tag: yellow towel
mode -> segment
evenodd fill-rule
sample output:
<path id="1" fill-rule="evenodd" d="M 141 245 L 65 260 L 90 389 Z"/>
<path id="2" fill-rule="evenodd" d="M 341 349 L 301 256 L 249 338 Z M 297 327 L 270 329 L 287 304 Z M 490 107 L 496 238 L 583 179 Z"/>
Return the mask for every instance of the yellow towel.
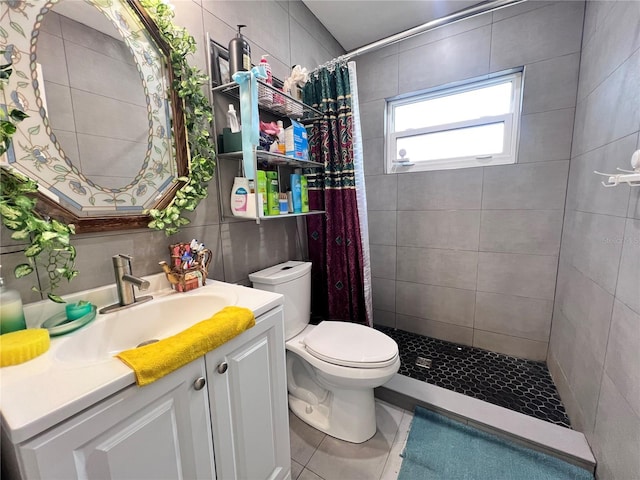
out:
<path id="1" fill-rule="evenodd" d="M 121 352 L 115 355 L 135 371 L 137 384 L 141 386 L 146 385 L 189 363 L 199 357 L 216 348 L 255 325 L 255 319 L 252 311 L 246 308 L 230 306 L 214 314 L 211 318 L 204 320 L 173 336 L 149 345 Z"/>

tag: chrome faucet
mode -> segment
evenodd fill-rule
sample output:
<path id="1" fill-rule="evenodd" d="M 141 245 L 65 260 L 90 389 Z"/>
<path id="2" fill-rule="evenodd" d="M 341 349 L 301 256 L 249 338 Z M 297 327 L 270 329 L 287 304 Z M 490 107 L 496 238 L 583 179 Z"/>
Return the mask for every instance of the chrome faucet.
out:
<path id="1" fill-rule="evenodd" d="M 119 303 L 115 303 L 100 310 L 100 313 L 107 313 L 111 312 L 151 300 L 153 296 L 144 296 L 136 298 L 134 288 L 135 285 L 142 291 L 147 290 L 151 284 L 148 281 L 132 275 L 131 264 L 132 257 L 127 255 L 119 254 L 112 257 Z"/>

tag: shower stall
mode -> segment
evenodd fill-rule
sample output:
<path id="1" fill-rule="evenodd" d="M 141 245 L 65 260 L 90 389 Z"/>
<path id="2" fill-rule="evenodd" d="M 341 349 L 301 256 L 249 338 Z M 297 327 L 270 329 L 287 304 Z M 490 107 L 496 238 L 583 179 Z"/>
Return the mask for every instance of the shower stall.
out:
<path id="1" fill-rule="evenodd" d="M 399 374 L 500 406 L 535 418 L 570 428 L 570 423 L 556 388 L 545 363 L 510 356 L 477 348 L 436 339 L 388 327 L 377 328 L 395 340 L 398 344 L 401 360 Z"/>
<path id="2" fill-rule="evenodd" d="M 400 374 L 439 386 L 567 428 L 571 425 L 546 364 L 550 343 L 573 132 L 585 2 L 481 2 L 487 10 L 463 11 L 448 18 L 404 32 L 344 55 L 356 61 L 364 156 L 371 263 L 374 326 L 397 340 L 403 360 Z M 386 122 L 390 100 L 495 77 L 498 72 L 522 71 L 522 87 L 516 164 L 422 171 L 410 163 L 391 171 L 384 150 L 391 140 Z"/>

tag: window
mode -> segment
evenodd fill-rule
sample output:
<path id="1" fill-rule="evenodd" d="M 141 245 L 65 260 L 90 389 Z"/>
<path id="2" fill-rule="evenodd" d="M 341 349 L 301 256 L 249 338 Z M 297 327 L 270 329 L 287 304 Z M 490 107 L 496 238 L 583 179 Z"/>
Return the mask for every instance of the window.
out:
<path id="1" fill-rule="evenodd" d="M 387 100 L 386 173 L 396 173 L 416 171 L 437 170 L 515 163 L 520 112 L 522 73 L 517 72 L 475 82 L 394 99 Z"/>

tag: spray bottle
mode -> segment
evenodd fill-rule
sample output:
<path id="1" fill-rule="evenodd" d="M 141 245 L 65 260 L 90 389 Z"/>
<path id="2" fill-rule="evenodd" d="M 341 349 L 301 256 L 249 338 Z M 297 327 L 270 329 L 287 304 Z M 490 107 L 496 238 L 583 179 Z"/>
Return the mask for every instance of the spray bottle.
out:
<path id="1" fill-rule="evenodd" d="M 268 106 L 272 104 L 273 100 L 273 92 L 270 88 L 261 86 L 259 88 L 259 100 Z M 265 82 L 269 85 L 273 84 L 271 68 L 266 58 L 269 55 L 262 55 L 260 62 L 260 66 L 264 67 L 267 78 L 266 77 Z"/>
<path id="2" fill-rule="evenodd" d="M 240 128 L 239 123 L 237 119 L 236 112 L 233 104 L 229 104 L 229 109 L 227 113 L 227 120 L 228 126 L 231 130 L 232 133 L 235 133 L 240 132 Z"/>

